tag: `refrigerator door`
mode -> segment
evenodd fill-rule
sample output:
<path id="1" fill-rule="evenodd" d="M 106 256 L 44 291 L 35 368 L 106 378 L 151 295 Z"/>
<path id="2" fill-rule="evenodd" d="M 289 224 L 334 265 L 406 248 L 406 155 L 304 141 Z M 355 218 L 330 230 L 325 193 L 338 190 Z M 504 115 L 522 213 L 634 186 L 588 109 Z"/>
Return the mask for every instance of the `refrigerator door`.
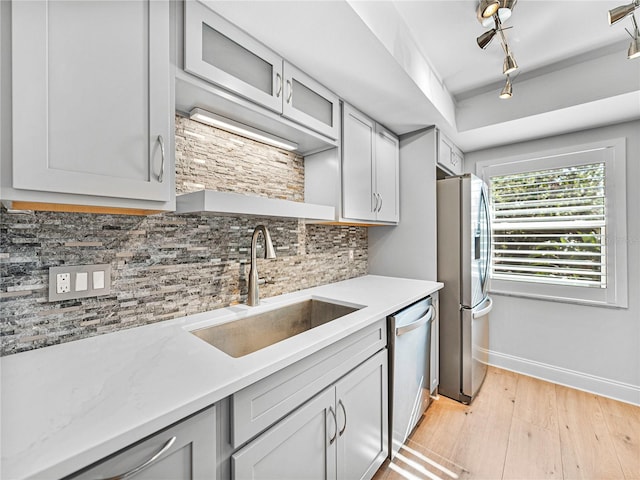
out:
<path id="1" fill-rule="evenodd" d="M 486 297 L 484 301 L 474 309 L 463 309 L 461 313 L 462 319 L 462 401 L 469 404 L 481 386 L 486 374 L 488 362 L 489 314 L 493 306 L 491 297 Z"/>
<path id="2" fill-rule="evenodd" d="M 461 305 L 468 308 L 472 308 L 480 304 L 486 296 L 488 288 L 488 278 L 490 239 L 490 233 L 487 197 L 484 182 L 479 178 L 470 174 L 462 177 L 461 188 L 461 210 L 460 215 L 462 275 Z"/>

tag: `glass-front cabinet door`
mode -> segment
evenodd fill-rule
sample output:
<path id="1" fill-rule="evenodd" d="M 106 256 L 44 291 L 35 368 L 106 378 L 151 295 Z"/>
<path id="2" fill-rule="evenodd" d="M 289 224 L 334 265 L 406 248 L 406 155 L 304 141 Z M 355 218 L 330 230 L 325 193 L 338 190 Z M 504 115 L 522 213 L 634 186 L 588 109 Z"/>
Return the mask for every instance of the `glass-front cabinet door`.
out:
<path id="1" fill-rule="evenodd" d="M 196 1 L 186 1 L 185 6 L 185 38 L 184 67 L 186 71 L 222 87 L 277 112 L 282 114 L 283 72 L 283 61 L 281 57 L 247 34 L 221 17 L 204 5 Z"/>
<path id="2" fill-rule="evenodd" d="M 284 94 L 283 115 L 333 139 L 337 139 L 339 130 L 339 99 L 335 94 L 292 65 L 284 61 Z"/>

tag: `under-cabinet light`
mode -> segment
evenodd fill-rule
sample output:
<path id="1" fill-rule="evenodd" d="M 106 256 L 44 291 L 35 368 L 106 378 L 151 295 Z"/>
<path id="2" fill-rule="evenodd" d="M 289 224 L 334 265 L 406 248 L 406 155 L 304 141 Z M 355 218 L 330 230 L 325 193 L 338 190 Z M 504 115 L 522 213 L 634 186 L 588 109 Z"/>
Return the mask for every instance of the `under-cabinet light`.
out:
<path id="1" fill-rule="evenodd" d="M 298 144 L 286 140 L 241 123 L 199 108 L 195 108 L 190 111 L 190 119 L 225 130 L 257 141 L 263 143 L 290 151 L 298 150 Z"/>

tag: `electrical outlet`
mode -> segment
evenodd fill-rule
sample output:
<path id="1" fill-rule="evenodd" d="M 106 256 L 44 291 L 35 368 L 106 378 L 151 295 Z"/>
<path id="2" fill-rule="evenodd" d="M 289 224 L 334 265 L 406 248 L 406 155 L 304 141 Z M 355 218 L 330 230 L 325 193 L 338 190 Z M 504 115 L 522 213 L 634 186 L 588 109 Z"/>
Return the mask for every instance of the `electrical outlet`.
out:
<path id="1" fill-rule="evenodd" d="M 60 273 L 56 275 L 56 292 L 59 294 L 66 293 L 70 292 L 71 288 L 70 275 L 69 273 Z"/>
<path id="2" fill-rule="evenodd" d="M 111 293 L 111 266 L 108 264 L 96 264 L 92 265 L 79 265 L 75 266 L 67 265 L 49 268 L 49 301 L 58 301 L 98 296 L 107 295 Z"/>
<path id="3" fill-rule="evenodd" d="M 349 249 L 349 261 L 352 262 L 354 261 L 354 251 L 353 249 Z"/>

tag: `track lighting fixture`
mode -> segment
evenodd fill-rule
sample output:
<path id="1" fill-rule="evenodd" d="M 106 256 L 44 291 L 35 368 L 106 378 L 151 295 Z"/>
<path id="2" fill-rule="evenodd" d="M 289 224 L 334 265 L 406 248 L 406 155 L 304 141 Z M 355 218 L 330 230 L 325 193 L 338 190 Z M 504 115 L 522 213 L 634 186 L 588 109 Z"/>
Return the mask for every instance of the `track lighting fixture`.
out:
<path id="1" fill-rule="evenodd" d="M 635 1 L 627 5 L 623 5 L 610 10 L 608 13 L 608 19 L 610 26 L 616 23 L 630 15 L 633 25 L 633 33 L 624 28 L 631 37 L 632 41 L 628 49 L 627 59 L 632 59 L 640 57 L 640 33 L 634 12 L 640 5 L 640 0 L 633 0 Z"/>
<path id="2" fill-rule="evenodd" d="M 507 50 L 506 57 L 505 57 L 503 65 L 503 74 L 507 75 L 517 70 L 518 66 L 512 54 Z"/>
<path id="3" fill-rule="evenodd" d="M 511 82 L 510 77 L 511 76 L 507 75 L 507 79 L 505 85 L 502 90 L 499 96 L 500 99 L 510 99 L 512 96 L 512 86 Z"/>
<path id="4" fill-rule="evenodd" d="M 478 6 L 478 15 L 483 18 L 491 18 L 498 10 L 500 6 L 500 0 L 481 0 Z"/>
<path id="5" fill-rule="evenodd" d="M 500 98 L 511 98 L 512 94 L 512 85 L 509 75 L 517 70 L 518 66 L 508 44 L 502 22 L 510 17 L 517 0 L 500 0 L 497 8 L 493 7 L 493 3 L 486 1 L 481 1 L 478 6 L 477 11 L 477 16 L 479 21 L 483 26 L 487 26 L 491 23 L 493 27 L 481 35 L 476 39 L 478 46 L 482 49 L 486 49 L 498 32 L 499 33 L 503 50 L 505 54 L 503 66 L 503 74 L 507 75 L 507 81 L 500 95 Z M 489 23 L 483 13 L 494 10 Z"/>
<path id="6" fill-rule="evenodd" d="M 491 42 L 495 36 L 497 32 L 496 28 L 492 28 L 492 29 L 484 33 L 477 38 L 477 41 L 478 45 L 481 49 L 485 49 Z"/>
<path id="7" fill-rule="evenodd" d="M 636 0 L 628 5 L 623 5 L 610 10 L 609 9 L 608 16 L 608 20 L 610 25 L 612 25 L 623 19 L 634 12 L 634 10 L 640 6 L 640 0 Z"/>

